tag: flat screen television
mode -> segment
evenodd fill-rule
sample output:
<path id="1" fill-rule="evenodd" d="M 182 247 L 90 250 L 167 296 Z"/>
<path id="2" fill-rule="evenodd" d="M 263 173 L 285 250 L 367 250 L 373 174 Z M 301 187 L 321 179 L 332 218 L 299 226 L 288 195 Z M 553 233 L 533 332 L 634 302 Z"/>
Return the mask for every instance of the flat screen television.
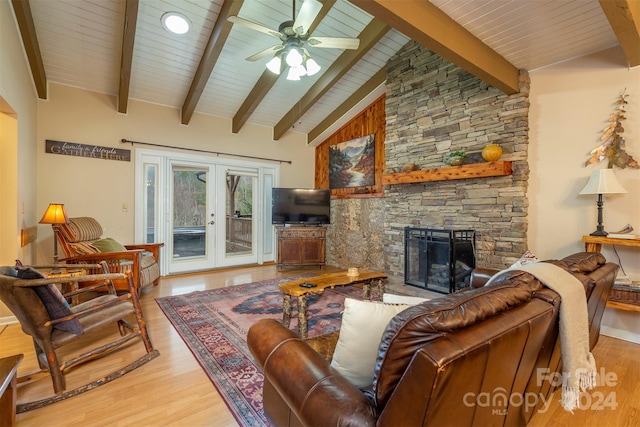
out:
<path id="1" fill-rule="evenodd" d="M 272 188 L 272 224 L 330 224 L 330 190 L 325 189 L 279 188 Z"/>

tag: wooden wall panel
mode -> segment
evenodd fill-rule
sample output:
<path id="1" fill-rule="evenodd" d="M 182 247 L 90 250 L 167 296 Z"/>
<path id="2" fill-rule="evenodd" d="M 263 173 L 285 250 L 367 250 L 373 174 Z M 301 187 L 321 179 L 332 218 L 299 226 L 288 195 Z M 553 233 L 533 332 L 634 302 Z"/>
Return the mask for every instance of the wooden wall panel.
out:
<path id="1" fill-rule="evenodd" d="M 386 130 L 386 123 L 385 106 L 386 96 L 382 95 L 357 116 L 342 127 L 326 140 L 316 147 L 315 158 L 315 188 L 329 188 L 328 166 L 329 162 L 329 147 L 333 145 L 372 134 L 375 134 L 375 184 L 371 186 L 332 189 L 331 196 L 337 198 L 360 197 L 383 197 L 384 191 L 382 180 L 382 176 L 385 170 L 384 146 Z"/>

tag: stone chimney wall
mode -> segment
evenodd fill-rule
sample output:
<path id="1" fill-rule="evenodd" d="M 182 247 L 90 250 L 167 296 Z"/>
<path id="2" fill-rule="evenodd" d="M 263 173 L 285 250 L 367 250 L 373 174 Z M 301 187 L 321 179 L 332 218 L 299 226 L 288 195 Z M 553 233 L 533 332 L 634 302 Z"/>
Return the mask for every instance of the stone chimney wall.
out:
<path id="1" fill-rule="evenodd" d="M 504 268 L 519 258 L 527 248 L 527 185 L 529 172 L 527 158 L 528 141 L 529 79 L 526 71 L 520 74 L 520 93 L 507 95 L 413 41 L 409 42 L 387 64 L 386 100 L 385 173 L 390 173 L 408 163 L 414 163 L 421 169 L 448 167 L 442 160 L 453 150 L 465 150 L 471 163 L 484 162 L 479 153 L 489 143 L 499 144 L 503 150 L 502 160 L 512 160 L 512 176 L 467 179 L 384 186 L 384 197 L 332 199 L 331 223 L 327 236 L 327 264 L 346 268 L 355 266 L 384 271 L 392 278 L 404 276 L 404 228 L 408 226 L 442 229 L 472 229 L 476 231 L 476 258 L 478 267 Z"/>
<path id="2" fill-rule="evenodd" d="M 528 139 L 529 87 L 528 73 L 522 72 L 520 78 L 520 93 L 507 95 L 418 44 L 410 41 L 387 65 L 386 121 L 386 140 L 385 145 L 386 173 L 390 173 L 408 163 L 414 163 L 421 169 L 445 167 L 444 159 L 452 150 L 466 150 L 469 163 L 483 162 L 480 153 L 487 144 L 494 143 L 500 145 L 504 151 L 501 160 L 513 160 L 513 176 L 478 178 L 385 186 L 384 250 L 384 269 L 389 275 L 400 276 L 404 275 L 404 228 L 408 226 L 442 229 L 472 229 L 476 231 L 476 258 L 478 266 L 502 268 L 517 260 L 527 248 L 527 184 L 529 172 L 527 160 Z"/>

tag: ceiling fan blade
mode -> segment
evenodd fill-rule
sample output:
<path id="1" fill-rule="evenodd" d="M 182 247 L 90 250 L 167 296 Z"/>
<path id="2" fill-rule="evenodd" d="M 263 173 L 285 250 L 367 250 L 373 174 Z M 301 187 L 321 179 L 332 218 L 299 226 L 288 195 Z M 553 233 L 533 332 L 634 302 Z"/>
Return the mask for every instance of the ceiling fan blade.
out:
<path id="1" fill-rule="evenodd" d="M 255 54 L 251 56 L 246 58 L 247 61 L 256 61 L 267 56 L 272 55 L 285 48 L 284 47 L 283 45 L 275 45 Z"/>
<path id="2" fill-rule="evenodd" d="M 283 35 L 279 32 L 271 29 L 260 24 L 255 23 L 251 21 L 241 18 L 237 16 L 228 16 L 228 21 L 233 23 L 238 24 L 251 29 L 280 39 L 284 41 Z"/>
<path id="3" fill-rule="evenodd" d="M 310 37 L 306 42 L 309 46 L 320 48 L 329 48 L 352 49 L 358 49 L 360 40 L 356 38 L 348 38 L 326 37 Z"/>
<path id="4" fill-rule="evenodd" d="M 300 11 L 298 15 L 295 19 L 293 26 L 294 31 L 299 35 L 303 35 L 307 33 L 311 25 L 318 14 L 322 8 L 322 4 L 316 0 L 304 0 L 301 7 Z"/>

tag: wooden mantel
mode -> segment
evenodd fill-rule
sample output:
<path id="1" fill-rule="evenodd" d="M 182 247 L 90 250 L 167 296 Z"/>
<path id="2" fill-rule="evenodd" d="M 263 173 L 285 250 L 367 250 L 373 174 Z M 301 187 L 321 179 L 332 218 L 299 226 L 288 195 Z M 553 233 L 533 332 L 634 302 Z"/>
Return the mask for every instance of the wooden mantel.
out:
<path id="1" fill-rule="evenodd" d="M 444 167 L 440 168 L 388 174 L 382 175 L 382 181 L 383 185 L 405 184 L 414 183 L 453 180 L 475 178 L 505 176 L 512 174 L 512 161 L 493 161 L 495 162 L 478 163 L 458 166 Z"/>

